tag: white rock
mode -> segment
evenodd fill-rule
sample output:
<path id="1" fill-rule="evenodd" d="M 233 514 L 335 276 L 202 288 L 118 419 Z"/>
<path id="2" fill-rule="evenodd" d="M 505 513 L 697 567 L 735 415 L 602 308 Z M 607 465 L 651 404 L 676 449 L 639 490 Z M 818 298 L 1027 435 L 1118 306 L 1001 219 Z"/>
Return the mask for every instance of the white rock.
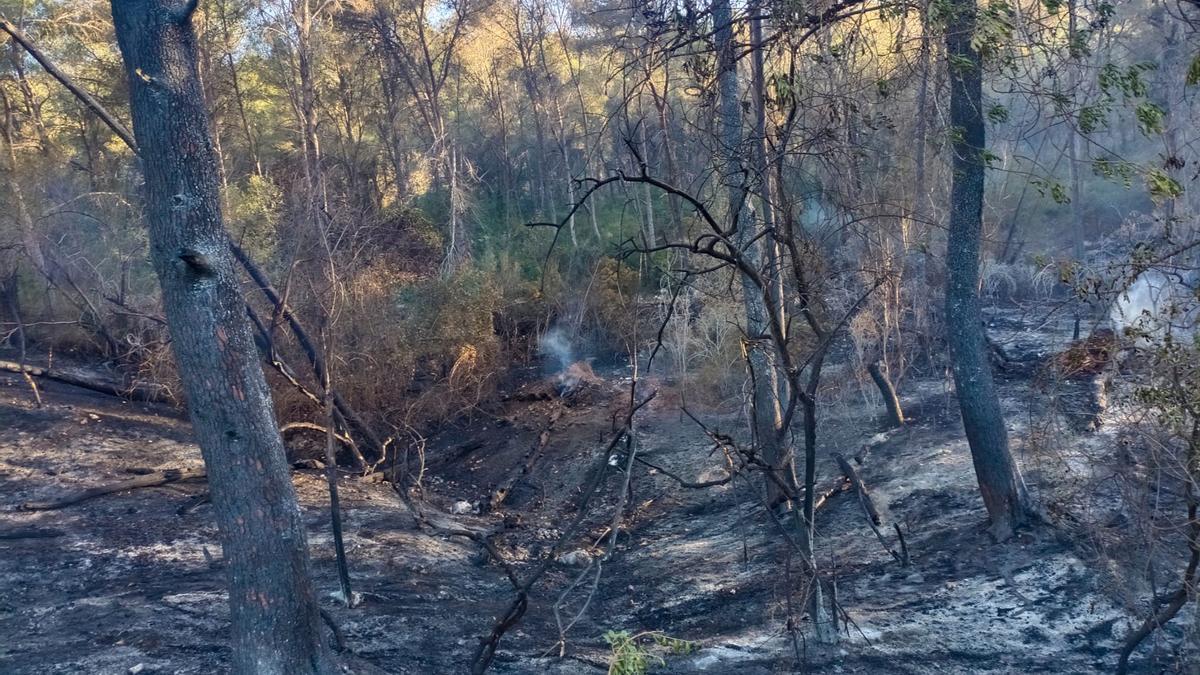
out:
<path id="1" fill-rule="evenodd" d="M 576 550 L 561 555 L 557 558 L 559 563 L 569 566 L 577 566 L 581 567 L 586 566 L 591 563 L 591 556 L 587 551 L 581 550 Z"/>
<path id="2" fill-rule="evenodd" d="M 356 607 L 361 604 L 363 598 L 360 593 L 352 591 L 350 602 L 346 603 L 345 595 L 340 589 L 329 594 L 330 597 L 351 608 Z"/>
<path id="3" fill-rule="evenodd" d="M 454 503 L 451 508 L 451 514 L 460 515 L 472 513 L 475 510 L 472 504 L 466 501 L 461 500 Z"/>

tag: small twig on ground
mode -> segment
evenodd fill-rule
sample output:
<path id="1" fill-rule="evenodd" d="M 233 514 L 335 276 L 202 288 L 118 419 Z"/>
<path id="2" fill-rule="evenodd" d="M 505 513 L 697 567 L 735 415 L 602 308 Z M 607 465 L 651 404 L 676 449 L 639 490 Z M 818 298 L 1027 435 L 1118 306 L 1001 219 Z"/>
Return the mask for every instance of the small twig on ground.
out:
<path id="1" fill-rule="evenodd" d="M 170 469 L 123 481 L 86 489 L 55 499 L 25 502 L 18 508 L 28 511 L 55 510 L 93 498 L 114 493 L 143 488 L 160 486 L 179 481 L 206 478 L 206 471 L 202 468 L 194 469 Z"/>
<path id="2" fill-rule="evenodd" d="M 55 529 L 31 527 L 26 527 L 22 528 L 17 528 L 5 531 L 0 530 L 0 540 L 38 539 L 41 538 L 55 538 L 66 535 L 64 531 Z"/>
<path id="3" fill-rule="evenodd" d="M 336 652 L 341 653 L 347 650 L 345 635 L 335 621 L 330 612 L 321 607 L 320 612 L 321 617 L 330 630 L 332 634 L 334 642 L 334 648 Z"/>
<path id="4" fill-rule="evenodd" d="M 689 489 L 700 489 L 724 485 L 729 483 L 736 477 L 736 473 L 731 472 L 724 478 L 698 482 L 692 482 L 685 479 L 660 466 L 656 465 L 641 457 L 635 457 L 635 461 L 656 471 L 672 479 L 681 487 Z"/>
<path id="5" fill-rule="evenodd" d="M 206 492 L 194 496 L 185 501 L 176 511 L 177 516 L 184 516 L 194 511 L 201 506 L 211 502 L 211 495 Z"/>

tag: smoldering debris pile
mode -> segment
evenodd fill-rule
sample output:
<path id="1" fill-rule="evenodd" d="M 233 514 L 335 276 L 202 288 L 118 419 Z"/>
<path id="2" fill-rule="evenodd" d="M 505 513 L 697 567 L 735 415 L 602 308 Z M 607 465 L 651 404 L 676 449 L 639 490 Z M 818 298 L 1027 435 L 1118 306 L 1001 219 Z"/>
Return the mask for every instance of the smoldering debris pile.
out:
<path id="1" fill-rule="evenodd" d="M 595 394 L 606 392 L 611 388 L 604 379 L 595 374 L 591 366 L 585 361 L 578 361 L 568 365 L 561 371 L 524 385 L 511 395 L 507 396 L 505 400 L 527 401 L 538 400 L 561 400 L 569 404 L 582 403 L 593 399 Z"/>
<path id="2" fill-rule="evenodd" d="M 521 401 L 538 400 L 562 400 L 570 405 L 594 400 L 593 394 L 605 392 L 609 389 L 605 380 L 597 375 L 588 361 L 576 357 L 575 343 L 562 328 L 555 327 L 546 331 L 539 340 L 539 353 L 542 358 L 542 369 L 545 374 L 541 379 L 526 384 L 504 399 Z"/>

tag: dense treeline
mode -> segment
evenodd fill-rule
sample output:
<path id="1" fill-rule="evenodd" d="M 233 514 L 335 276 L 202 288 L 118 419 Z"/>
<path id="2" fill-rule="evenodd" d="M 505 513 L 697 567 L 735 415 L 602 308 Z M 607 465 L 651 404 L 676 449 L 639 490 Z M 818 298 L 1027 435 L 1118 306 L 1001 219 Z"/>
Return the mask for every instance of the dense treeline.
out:
<path id="1" fill-rule="evenodd" d="M 634 264 L 611 258 L 622 240 L 661 243 L 696 231 L 696 217 L 681 199 L 647 185 L 621 184 L 599 191 L 566 218 L 594 178 L 641 171 L 707 201 L 718 194 L 724 173 L 717 117 L 717 61 L 709 9 L 687 5 L 585 6 L 549 3 L 229 2 L 201 6 L 196 16 L 201 74 L 214 132 L 231 234 L 277 279 L 301 314 L 320 304 L 306 265 L 329 248 L 344 295 L 335 332 L 350 373 L 368 366 L 389 369 L 391 388 L 418 391 L 462 361 L 514 358 L 494 339 L 494 321 L 510 336 L 564 318 L 599 351 L 625 351 L 621 298 L 625 284 L 651 289 L 678 262 L 659 255 L 639 279 Z M 1034 265 L 1077 255 L 1072 242 L 1096 241 L 1179 188 L 1193 144 L 1186 131 L 1193 103 L 1182 88 L 1190 61 L 1183 10 L 1136 4 L 1084 6 L 994 5 L 982 14 L 979 34 L 988 52 L 989 184 L 984 236 L 995 259 L 984 272 L 990 289 L 1041 283 Z M 845 3 L 823 16 L 781 6 L 733 9 L 738 67 L 750 74 L 748 10 L 767 12 L 761 93 L 743 75 L 739 97 L 747 110 L 757 94 L 765 105 L 762 133 L 769 169 L 745 169 L 752 194 L 774 189 L 773 208 L 805 230 L 822 249 L 895 271 L 904 282 L 940 275 L 939 227 L 947 212 L 949 142 L 947 58 L 937 32 L 946 9 Z M 79 327 L 29 327 L 30 338 L 84 345 L 139 367 L 162 367 L 154 286 L 144 259 L 137 167 L 131 151 L 10 40 L 4 79 L 6 202 L 14 206 L 4 229 L 10 276 L 5 286 L 29 324 L 78 320 Z M 5 6 L 5 16 L 117 117 L 127 119 L 125 92 L 105 3 L 22 2 Z M 921 348 L 898 333 L 899 318 L 926 310 L 902 305 L 873 312 L 875 338 L 893 332 L 891 366 L 902 373 Z M 520 226 L 566 219 L 553 253 L 542 265 L 552 232 Z M 362 400 L 389 406 L 400 400 L 363 382 Z M 366 317 L 389 328 L 383 335 L 364 330 Z M 1067 239 L 1047 223 L 1076 223 Z M 742 142 L 752 144 L 759 130 L 748 126 Z"/>

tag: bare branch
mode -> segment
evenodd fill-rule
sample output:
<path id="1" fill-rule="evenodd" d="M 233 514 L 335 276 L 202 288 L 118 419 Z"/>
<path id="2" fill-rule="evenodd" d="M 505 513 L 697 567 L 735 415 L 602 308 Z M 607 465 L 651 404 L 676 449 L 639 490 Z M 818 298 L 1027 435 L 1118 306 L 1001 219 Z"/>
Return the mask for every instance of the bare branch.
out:
<path id="1" fill-rule="evenodd" d="M 89 93 L 78 85 L 51 61 L 15 24 L 0 15 L 0 30 L 10 35 L 13 40 L 23 48 L 53 77 L 65 87 L 90 110 L 95 114 L 136 154 L 140 154 L 133 136 L 129 129 L 105 108 Z"/>

